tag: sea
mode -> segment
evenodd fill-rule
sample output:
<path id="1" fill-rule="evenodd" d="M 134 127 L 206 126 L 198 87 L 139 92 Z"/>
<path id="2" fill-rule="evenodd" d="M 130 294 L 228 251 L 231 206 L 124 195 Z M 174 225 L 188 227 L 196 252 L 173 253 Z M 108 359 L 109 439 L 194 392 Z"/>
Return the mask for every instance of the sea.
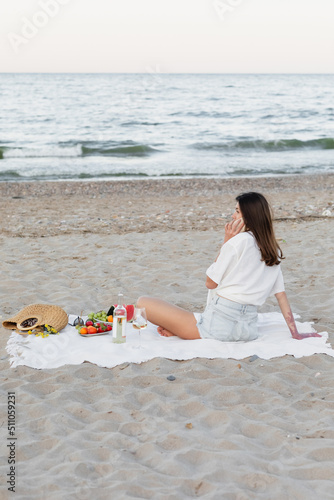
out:
<path id="1" fill-rule="evenodd" d="M 276 176 L 281 175 L 334 172 L 334 74 L 163 74 L 153 71 L 141 74 L 0 74 L 0 181 L 87 180 L 194 177 Z"/>

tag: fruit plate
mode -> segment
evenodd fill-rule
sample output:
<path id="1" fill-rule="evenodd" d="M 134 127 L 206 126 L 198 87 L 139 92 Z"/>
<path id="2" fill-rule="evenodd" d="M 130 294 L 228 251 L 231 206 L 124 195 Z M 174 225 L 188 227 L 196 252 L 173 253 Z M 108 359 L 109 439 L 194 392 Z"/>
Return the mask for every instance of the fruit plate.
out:
<path id="1" fill-rule="evenodd" d="M 93 334 L 86 333 L 88 334 L 82 334 L 79 332 L 78 332 L 80 336 L 85 337 L 93 337 L 97 336 L 106 335 L 112 332 L 110 331 L 104 331 L 106 332 L 102 332 Z"/>

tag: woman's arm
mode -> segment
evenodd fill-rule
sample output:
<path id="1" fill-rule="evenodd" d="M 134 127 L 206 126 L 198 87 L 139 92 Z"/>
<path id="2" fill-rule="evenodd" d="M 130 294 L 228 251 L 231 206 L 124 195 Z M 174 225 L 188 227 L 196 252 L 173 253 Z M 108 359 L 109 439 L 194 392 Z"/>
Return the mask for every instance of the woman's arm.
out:
<path id="1" fill-rule="evenodd" d="M 278 302 L 280 308 L 291 334 L 294 339 L 301 340 L 305 338 L 314 337 L 321 337 L 320 335 L 314 332 L 310 333 L 306 333 L 300 334 L 298 332 L 291 308 L 285 292 L 280 292 L 274 295 Z"/>
<path id="2" fill-rule="evenodd" d="M 207 276 L 206 277 L 206 287 L 209 289 L 213 289 L 217 288 L 218 284 L 213 281 L 212 279 Z"/>

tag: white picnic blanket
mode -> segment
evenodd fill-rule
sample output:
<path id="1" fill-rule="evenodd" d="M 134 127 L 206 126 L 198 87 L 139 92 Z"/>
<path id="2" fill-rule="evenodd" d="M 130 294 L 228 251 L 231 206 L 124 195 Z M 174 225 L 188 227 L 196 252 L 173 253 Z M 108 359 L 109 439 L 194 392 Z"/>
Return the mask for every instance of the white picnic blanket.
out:
<path id="1" fill-rule="evenodd" d="M 10 362 L 12 367 L 23 365 L 38 369 L 47 369 L 56 368 L 68 364 L 77 365 L 86 361 L 102 367 L 112 368 L 125 362 L 132 363 L 140 363 L 159 357 L 175 360 L 188 360 L 194 358 L 230 358 L 238 360 L 255 355 L 265 360 L 286 355 L 292 355 L 297 358 L 322 353 L 334 357 L 334 351 L 328 342 L 328 332 L 321 332 L 321 338 L 309 338 L 302 340 L 296 340 L 292 339 L 283 317 L 279 312 L 259 314 L 259 339 L 249 342 L 222 342 L 214 340 L 185 340 L 175 337 L 164 338 L 159 335 L 154 325 L 149 323 L 148 328 L 141 332 L 141 347 L 138 348 L 139 340 L 138 331 L 134 330 L 130 322 L 127 326 L 127 339 L 125 344 L 113 344 L 111 335 L 98 336 L 94 337 L 86 336 L 80 336 L 75 328 L 69 325 L 57 335 L 51 335 L 46 338 L 37 337 L 33 335 L 25 336 L 12 332 L 7 344 L 7 350 L 10 355 Z M 301 323 L 297 321 L 297 328 L 300 333 L 305 333 L 313 331 L 311 323 Z M 69 321 L 71 324 L 77 315 L 70 315 Z"/>

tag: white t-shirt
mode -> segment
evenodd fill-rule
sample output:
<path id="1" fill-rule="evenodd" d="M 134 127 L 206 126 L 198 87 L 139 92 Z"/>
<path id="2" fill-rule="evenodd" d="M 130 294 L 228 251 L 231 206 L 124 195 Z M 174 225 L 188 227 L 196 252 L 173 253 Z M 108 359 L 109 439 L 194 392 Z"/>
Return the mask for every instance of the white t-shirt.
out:
<path id="1" fill-rule="evenodd" d="M 222 297 L 236 302 L 241 304 L 262 305 L 266 300 L 270 296 L 285 290 L 283 277 L 280 265 L 268 266 L 261 259 L 261 254 L 254 237 L 250 232 L 243 232 L 233 237 L 224 244 L 216 261 L 208 268 L 206 273 L 209 278 L 219 285 L 213 291 Z"/>

